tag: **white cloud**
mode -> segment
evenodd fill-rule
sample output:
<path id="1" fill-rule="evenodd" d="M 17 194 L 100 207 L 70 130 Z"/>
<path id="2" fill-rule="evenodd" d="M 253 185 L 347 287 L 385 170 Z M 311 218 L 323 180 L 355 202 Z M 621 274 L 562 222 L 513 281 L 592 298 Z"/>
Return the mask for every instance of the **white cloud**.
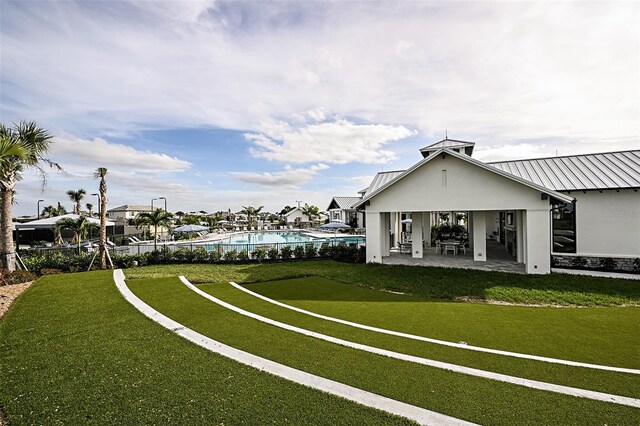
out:
<path id="1" fill-rule="evenodd" d="M 71 131 L 93 129 L 116 131 L 187 126 L 211 126 L 259 132 L 262 121 L 293 116 L 298 112 L 324 110 L 370 123 L 402 123 L 427 135 L 441 135 L 446 128 L 453 135 L 467 135 L 470 139 L 508 141 L 530 137 L 637 138 L 640 134 L 640 69 L 637 18 L 640 6 L 637 2 L 472 2 L 402 3 L 327 3 L 309 5 L 304 3 L 187 2 L 188 6 L 164 2 L 120 2 L 107 13 L 100 7 L 68 2 L 26 3 L 4 2 L 2 24 L 2 78 L 12 84 L 3 85 L 2 116 L 7 120 L 29 117 L 45 123 L 48 128 Z"/>
<path id="2" fill-rule="evenodd" d="M 371 163 L 386 163 L 395 159 L 395 154 L 391 151 L 383 148 L 388 143 L 406 138 L 416 133 L 402 126 L 377 125 L 369 124 L 356 124 L 344 119 L 339 119 L 334 122 L 329 122 L 310 124 L 298 129 L 293 129 L 286 125 L 272 125 L 264 126 L 264 133 L 254 133 L 244 134 L 247 139 L 254 142 L 255 146 L 250 152 L 253 156 L 270 160 L 295 163 L 304 163 L 321 161 L 337 164 L 344 164 L 352 162 Z"/>
<path id="3" fill-rule="evenodd" d="M 298 187 L 312 180 L 320 171 L 328 169 L 330 167 L 322 163 L 306 168 L 294 168 L 287 166 L 283 171 L 277 172 L 266 172 L 262 173 L 244 172 L 235 172 L 231 174 L 237 179 L 244 182 L 267 187 L 278 187 L 285 186 Z"/>
<path id="4" fill-rule="evenodd" d="M 52 144 L 49 156 L 63 165 L 72 164 L 88 165 L 94 169 L 98 167 L 112 167 L 150 172 L 170 172 L 183 171 L 189 169 L 191 165 L 188 161 L 183 160 L 164 154 L 154 152 L 137 150 L 127 145 L 112 143 L 100 138 L 89 140 L 78 138 L 72 138 L 56 137 Z"/>

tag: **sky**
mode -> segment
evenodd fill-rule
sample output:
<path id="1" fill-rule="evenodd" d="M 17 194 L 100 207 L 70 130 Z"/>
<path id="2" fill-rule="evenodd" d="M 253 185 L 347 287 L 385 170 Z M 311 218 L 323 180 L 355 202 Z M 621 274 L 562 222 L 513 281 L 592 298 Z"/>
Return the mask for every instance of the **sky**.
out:
<path id="1" fill-rule="evenodd" d="M 49 172 L 45 190 L 38 174 L 27 171 L 18 185 L 14 215 L 34 215 L 39 198 L 42 207 L 60 202 L 71 210 L 66 190 L 83 188 L 91 195 L 99 188 L 91 173 L 98 167 L 108 168 L 109 208 L 124 204 L 150 204 L 153 198 L 166 197 L 169 211 L 236 211 L 250 204 L 274 212 L 299 201 L 326 209 L 333 195 L 355 196 L 379 171 L 405 169 L 421 159 L 419 149 L 445 137 L 477 142 L 473 157 L 486 161 L 542 157 L 640 148 L 640 1 L 473 1 L 396 2 L 360 1 L 178 1 L 0 1 L 0 121 L 8 125 L 19 120 L 32 120 L 55 135 L 48 158 L 61 164 L 65 172 Z M 88 195 L 85 201 L 97 205 L 96 198 Z"/>

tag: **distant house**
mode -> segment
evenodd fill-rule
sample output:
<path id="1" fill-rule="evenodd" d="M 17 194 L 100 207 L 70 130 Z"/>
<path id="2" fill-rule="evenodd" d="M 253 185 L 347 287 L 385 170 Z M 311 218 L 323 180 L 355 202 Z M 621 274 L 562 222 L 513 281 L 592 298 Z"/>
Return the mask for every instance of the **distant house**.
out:
<path id="1" fill-rule="evenodd" d="M 283 216 L 283 220 L 289 225 L 301 226 L 308 225 L 314 223 L 325 222 L 327 215 L 321 212 L 318 216 L 311 217 L 312 221 L 310 222 L 308 216 L 302 213 L 302 209 L 298 208 L 295 208 L 284 215 Z"/>
<path id="2" fill-rule="evenodd" d="M 112 220 L 119 224 L 126 224 L 130 219 L 134 219 L 139 213 L 146 212 L 151 212 L 152 210 L 150 205 L 123 205 L 107 210 L 107 217 Z"/>
<path id="3" fill-rule="evenodd" d="M 362 200 L 362 196 L 358 197 L 342 196 L 334 196 L 329 204 L 327 209 L 330 221 L 337 221 L 354 226 L 357 228 L 364 228 L 364 212 L 356 210 L 355 205 Z M 359 192 L 361 194 L 365 193 L 366 189 Z"/>

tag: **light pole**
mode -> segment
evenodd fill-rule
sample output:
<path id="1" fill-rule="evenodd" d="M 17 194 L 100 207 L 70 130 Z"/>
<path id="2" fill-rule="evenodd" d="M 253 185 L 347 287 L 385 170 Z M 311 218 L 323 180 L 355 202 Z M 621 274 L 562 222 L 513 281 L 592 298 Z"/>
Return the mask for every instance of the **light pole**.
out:
<path id="1" fill-rule="evenodd" d="M 37 203 L 37 212 L 36 219 L 39 219 L 40 217 L 40 209 L 39 207 L 40 203 L 44 201 L 45 200 L 38 200 Z"/>
<path id="2" fill-rule="evenodd" d="M 161 197 L 157 198 L 160 200 L 164 200 L 164 209 L 166 213 L 167 210 L 167 201 L 166 197 Z"/>
<path id="3" fill-rule="evenodd" d="M 151 212 L 153 212 L 153 207 L 154 209 L 153 203 L 156 199 L 157 201 L 157 198 L 153 198 L 152 200 L 151 198 Z"/>
<path id="4" fill-rule="evenodd" d="M 96 193 L 93 193 L 92 196 L 96 196 L 98 201 L 98 214 L 101 215 L 101 201 L 100 194 Z"/>

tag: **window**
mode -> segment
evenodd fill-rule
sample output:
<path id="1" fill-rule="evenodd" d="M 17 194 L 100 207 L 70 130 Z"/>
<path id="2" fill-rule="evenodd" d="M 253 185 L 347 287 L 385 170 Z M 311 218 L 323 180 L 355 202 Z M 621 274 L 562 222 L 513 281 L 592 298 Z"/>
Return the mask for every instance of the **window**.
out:
<path id="1" fill-rule="evenodd" d="M 558 253 L 576 253 L 576 232 L 575 209 L 575 202 L 571 203 L 565 203 L 554 205 L 552 212 L 553 246 L 551 251 Z"/>

